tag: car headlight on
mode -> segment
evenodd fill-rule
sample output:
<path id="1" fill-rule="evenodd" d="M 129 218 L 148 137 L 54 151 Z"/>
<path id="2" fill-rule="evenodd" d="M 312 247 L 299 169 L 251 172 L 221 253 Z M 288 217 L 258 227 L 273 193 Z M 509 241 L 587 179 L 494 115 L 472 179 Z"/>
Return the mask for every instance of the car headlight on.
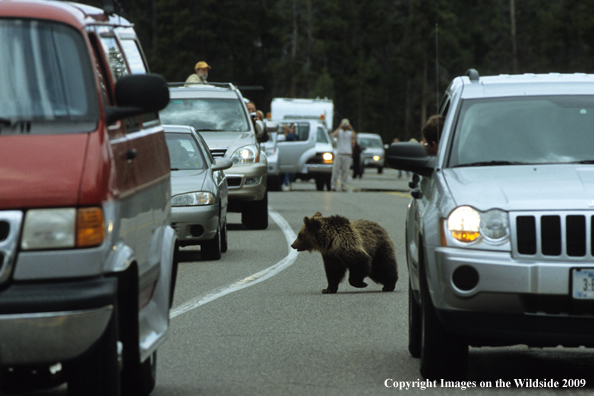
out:
<path id="1" fill-rule="evenodd" d="M 507 212 L 497 209 L 493 209 L 485 212 L 481 212 L 469 206 L 461 206 L 452 211 L 447 220 L 447 229 L 453 238 L 461 242 L 468 243 L 476 241 L 482 237 L 491 242 L 502 242 L 508 238 L 509 234 L 509 225 Z"/>
<path id="2" fill-rule="evenodd" d="M 258 154 L 258 150 L 256 146 L 245 146 L 236 150 L 230 158 L 234 165 L 245 165 L 255 163 L 259 160 Z"/>
<path id="3" fill-rule="evenodd" d="M 191 192 L 193 193 L 188 193 L 176 195 L 171 198 L 171 204 L 176 207 L 181 206 L 194 206 L 207 205 L 214 204 L 215 200 L 213 194 L 206 192 Z"/>
<path id="4" fill-rule="evenodd" d="M 327 152 L 322 154 L 322 158 L 324 163 L 332 163 L 333 161 L 333 154 L 329 152 Z"/>
<path id="5" fill-rule="evenodd" d="M 96 246 L 101 244 L 105 238 L 105 228 L 103 212 L 101 208 L 58 208 L 54 209 L 34 209 L 26 212 L 21 243 L 21 249 L 28 250 L 53 249 Z"/>
<path id="6" fill-rule="evenodd" d="M 375 162 L 376 160 L 376 162 L 380 160 L 380 156 L 379 155 L 375 155 L 372 157 Z"/>

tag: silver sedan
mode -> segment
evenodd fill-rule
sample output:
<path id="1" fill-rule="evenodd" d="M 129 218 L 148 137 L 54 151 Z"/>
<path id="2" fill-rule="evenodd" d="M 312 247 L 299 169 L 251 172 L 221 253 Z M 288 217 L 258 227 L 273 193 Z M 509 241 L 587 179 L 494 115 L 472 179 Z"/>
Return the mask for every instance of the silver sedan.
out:
<path id="1" fill-rule="evenodd" d="M 221 258 L 221 253 L 227 251 L 227 225 L 226 218 L 228 203 L 228 189 L 227 180 L 223 170 L 233 166 L 230 160 L 222 158 L 214 159 L 202 137 L 191 126 L 171 125 L 164 125 L 167 146 L 169 150 L 171 165 L 171 187 L 172 225 L 176 232 L 179 246 L 200 245 L 203 259 L 212 260 L 217 260 Z"/>

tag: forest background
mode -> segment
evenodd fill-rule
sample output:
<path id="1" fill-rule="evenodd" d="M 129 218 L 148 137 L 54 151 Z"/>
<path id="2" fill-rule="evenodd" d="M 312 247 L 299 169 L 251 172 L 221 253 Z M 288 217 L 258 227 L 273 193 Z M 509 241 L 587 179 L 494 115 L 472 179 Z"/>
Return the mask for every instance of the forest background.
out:
<path id="1" fill-rule="evenodd" d="M 212 66 L 209 76 L 211 82 L 231 82 L 239 86 L 255 86 L 263 89 L 242 91 L 264 112 L 269 111 L 272 97 L 332 98 L 335 106 L 334 126 L 342 118 L 349 118 L 356 130 L 380 134 L 386 144 L 398 137 L 401 141 L 420 137 L 421 127 L 429 116 L 435 112 L 444 90 L 455 76 L 464 75 L 467 69 L 476 68 L 481 75 L 498 74 L 564 72 L 592 72 L 594 63 L 594 0 L 349 0 L 119 0 L 120 13 L 135 24 L 152 72 L 160 73 L 170 82 L 185 81 L 196 63 L 202 59 Z"/>

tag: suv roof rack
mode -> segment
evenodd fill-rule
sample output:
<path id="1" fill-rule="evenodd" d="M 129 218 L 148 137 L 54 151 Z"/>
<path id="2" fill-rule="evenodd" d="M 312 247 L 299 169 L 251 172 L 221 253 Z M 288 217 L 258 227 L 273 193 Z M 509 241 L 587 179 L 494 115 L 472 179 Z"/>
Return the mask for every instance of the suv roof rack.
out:
<path id="1" fill-rule="evenodd" d="M 479 74 L 477 70 L 473 68 L 471 68 L 466 71 L 466 76 L 468 76 L 471 81 L 479 81 Z"/>
<path id="2" fill-rule="evenodd" d="M 178 87 L 199 86 L 213 86 L 221 88 L 227 88 L 231 90 L 233 90 L 237 88 L 231 83 L 222 83 L 200 82 L 174 82 L 172 83 L 167 83 L 168 86 L 173 87 Z"/>

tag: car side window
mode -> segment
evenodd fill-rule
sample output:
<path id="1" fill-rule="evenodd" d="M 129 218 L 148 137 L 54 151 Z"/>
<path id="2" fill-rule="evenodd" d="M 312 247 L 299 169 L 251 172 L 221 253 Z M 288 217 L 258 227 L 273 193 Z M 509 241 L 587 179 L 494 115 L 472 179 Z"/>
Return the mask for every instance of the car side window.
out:
<path id="1" fill-rule="evenodd" d="M 124 39 L 119 41 L 122 45 L 122 49 L 125 54 L 132 74 L 146 74 L 148 71 L 139 48 L 138 44 L 135 40 L 129 39 Z"/>
<path id="2" fill-rule="evenodd" d="M 322 127 L 318 127 L 317 130 L 317 132 L 316 141 L 320 143 L 329 143 L 329 141 L 327 135 Z"/>
<path id="3" fill-rule="evenodd" d="M 296 132 L 298 136 L 298 140 L 301 141 L 307 141 L 309 137 L 310 129 L 310 124 L 301 122 L 297 123 L 297 127 Z"/>
<path id="4" fill-rule="evenodd" d="M 116 80 L 125 75 L 131 74 L 125 61 L 124 55 L 121 50 L 115 37 L 115 36 L 104 34 L 100 35 L 100 40 L 103 47 L 111 70 Z"/>

